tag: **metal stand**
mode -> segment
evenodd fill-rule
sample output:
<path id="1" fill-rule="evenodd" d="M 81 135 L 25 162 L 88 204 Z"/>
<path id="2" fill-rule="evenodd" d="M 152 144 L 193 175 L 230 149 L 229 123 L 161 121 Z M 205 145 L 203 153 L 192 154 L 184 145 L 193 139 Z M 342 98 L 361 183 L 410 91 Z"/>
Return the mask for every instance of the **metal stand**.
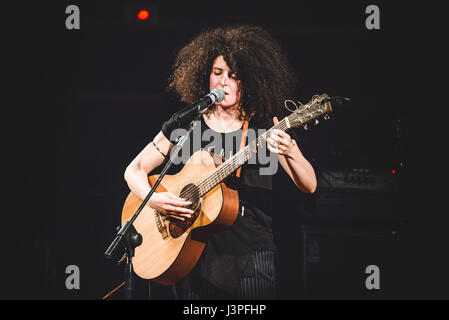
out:
<path id="1" fill-rule="evenodd" d="M 173 148 L 170 158 L 161 172 L 158 178 L 145 198 L 130 220 L 126 221 L 118 231 L 117 235 L 104 254 L 106 258 L 111 259 L 115 252 L 119 243 L 122 243 L 125 248 L 126 252 L 120 260 L 119 265 L 126 257 L 125 278 L 126 285 L 125 288 L 125 297 L 131 300 L 134 289 L 133 270 L 132 259 L 135 252 L 135 248 L 142 243 L 142 237 L 133 226 L 133 224 L 142 210 L 144 208 L 166 174 L 179 153 L 190 134 L 199 122 L 195 121 L 202 115 L 198 113 L 194 120 L 191 121 L 189 130 L 179 139 Z"/>
<path id="2" fill-rule="evenodd" d="M 135 252 L 135 248 L 141 244 L 143 239 L 141 235 L 137 232 L 133 226 L 131 226 L 124 243 L 125 248 L 126 252 L 126 263 L 124 275 L 125 286 L 124 289 L 124 297 L 128 300 L 132 300 L 134 296 L 135 286 L 134 282 L 132 258 L 133 258 Z"/>

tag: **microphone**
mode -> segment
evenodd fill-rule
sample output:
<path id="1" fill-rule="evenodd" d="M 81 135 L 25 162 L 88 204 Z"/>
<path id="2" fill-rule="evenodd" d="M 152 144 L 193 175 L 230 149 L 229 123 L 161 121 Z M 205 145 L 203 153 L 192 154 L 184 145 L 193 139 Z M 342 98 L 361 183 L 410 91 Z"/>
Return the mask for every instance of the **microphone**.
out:
<path id="1" fill-rule="evenodd" d="M 181 123 L 185 123 L 187 121 L 191 120 L 191 118 L 207 109 L 208 107 L 216 102 L 220 102 L 223 101 L 225 95 L 224 91 L 220 88 L 215 88 L 208 94 L 196 102 L 188 106 L 176 113 L 170 118 L 169 122 L 177 122 L 179 127 L 181 127 Z"/>

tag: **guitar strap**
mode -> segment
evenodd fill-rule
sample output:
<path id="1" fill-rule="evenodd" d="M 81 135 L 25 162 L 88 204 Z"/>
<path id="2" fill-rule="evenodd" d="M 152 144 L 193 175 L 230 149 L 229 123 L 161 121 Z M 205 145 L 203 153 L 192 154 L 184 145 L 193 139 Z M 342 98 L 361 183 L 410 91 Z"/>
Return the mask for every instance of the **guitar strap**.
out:
<path id="1" fill-rule="evenodd" d="M 248 120 L 245 120 L 243 125 L 243 129 L 242 133 L 240 149 L 238 150 L 240 150 L 245 147 L 247 134 L 248 124 Z M 239 167 L 236 172 L 236 177 L 239 178 L 240 178 L 240 172 L 242 167 Z"/>

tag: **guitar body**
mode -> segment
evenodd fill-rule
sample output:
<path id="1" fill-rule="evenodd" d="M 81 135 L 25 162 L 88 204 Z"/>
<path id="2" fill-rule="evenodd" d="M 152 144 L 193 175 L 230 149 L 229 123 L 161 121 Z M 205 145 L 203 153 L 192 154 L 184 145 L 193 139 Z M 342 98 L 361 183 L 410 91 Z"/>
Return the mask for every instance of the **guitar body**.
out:
<path id="1" fill-rule="evenodd" d="M 142 244 L 135 249 L 135 255 L 133 259 L 134 272 L 139 276 L 162 284 L 169 285 L 173 284 L 185 277 L 195 266 L 205 247 L 207 240 L 212 234 L 232 225 L 236 219 L 239 208 L 238 192 L 225 181 L 217 185 L 203 196 L 198 198 L 196 203 L 190 208 L 196 212 L 191 218 L 184 221 L 170 220 L 158 213 L 148 205 L 143 209 L 133 224 L 135 228 L 143 237 Z M 182 195 L 199 194 L 191 191 L 195 189 L 195 182 L 203 178 L 221 164 L 221 158 L 201 150 L 192 155 L 179 173 L 165 176 L 155 192 L 169 192 L 184 198 L 189 198 Z M 122 213 L 122 224 L 131 218 L 142 202 L 131 192 L 126 199 Z M 159 175 L 149 176 L 149 182 L 152 187 Z"/>

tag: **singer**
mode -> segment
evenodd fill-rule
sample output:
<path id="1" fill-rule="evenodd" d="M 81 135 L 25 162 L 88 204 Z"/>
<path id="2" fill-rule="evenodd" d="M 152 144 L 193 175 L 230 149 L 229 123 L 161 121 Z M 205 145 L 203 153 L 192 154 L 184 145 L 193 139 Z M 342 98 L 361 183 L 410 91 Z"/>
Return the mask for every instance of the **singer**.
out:
<path id="1" fill-rule="evenodd" d="M 294 94 L 296 78 L 277 41 L 267 32 L 260 27 L 244 25 L 218 28 L 201 33 L 178 52 L 169 81 L 168 89 L 176 94 L 182 103 L 193 104 L 217 87 L 226 93 L 222 101 L 216 102 L 203 112 L 201 118 L 201 142 L 196 144 L 193 135 L 190 139 L 190 146 L 198 145 L 203 149 L 228 158 L 240 150 L 243 132 L 247 124 L 246 144 L 262 129 L 268 129 L 278 122 L 278 117 L 286 115 L 283 102 Z M 289 183 L 296 185 L 298 193 L 314 193 L 317 183 L 313 167 L 300 150 L 294 131 L 288 133 L 278 130 L 270 137 L 264 152 L 273 156 L 280 165 L 278 171 L 267 174 L 260 169 L 265 165 L 258 160 L 244 164 L 241 168 L 238 187 L 240 210 L 236 221 L 226 230 L 213 234 L 209 239 L 205 249 L 192 272 L 173 286 L 174 299 L 276 299 L 276 279 L 274 259 L 276 248 L 272 227 L 272 218 L 276 213 L 272 179 L 280 170 L 284 170 L 290 178 Z M 148 174 L 165 162 L 177 138 L 175 121 L 167 121 L 156 136 L 135 158 L 126 168 L 124 176 L 131 191 L 143 200 L 150 190 Z M 168 218 L 182 220 L 189 218 L 193 212 L 187 208 L 190 202 L 168 191 L 153 194 L 148 205 Z"/>

